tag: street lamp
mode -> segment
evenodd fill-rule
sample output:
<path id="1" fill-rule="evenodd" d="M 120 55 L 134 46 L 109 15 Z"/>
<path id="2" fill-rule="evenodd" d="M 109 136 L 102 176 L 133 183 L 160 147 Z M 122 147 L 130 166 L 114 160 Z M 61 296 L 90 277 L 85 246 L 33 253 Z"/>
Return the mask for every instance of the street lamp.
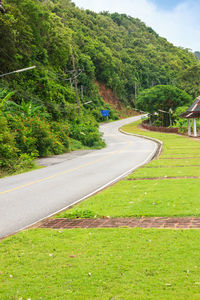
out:
<path id="1" fill-rule="evenodd" d="M 5 76 L 17 73 L 23 72 L 36 68 L 36 66 L 31 66 L 33 67 L 29 67 L 27 68 L 21 69 L 7 73 L 3 74 L 0 75 L 0 78 Z"/>

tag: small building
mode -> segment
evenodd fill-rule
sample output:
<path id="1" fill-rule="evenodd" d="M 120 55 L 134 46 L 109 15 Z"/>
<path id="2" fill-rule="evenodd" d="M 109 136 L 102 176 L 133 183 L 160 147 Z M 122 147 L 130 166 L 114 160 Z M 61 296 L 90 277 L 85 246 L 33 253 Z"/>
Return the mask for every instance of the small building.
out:
<path id="1" fill-rule="evenodd" d="M 191 136 L 191 118 L 193 121 L 193 123 L 194 137 L 197 137 L 197 132 L 196 119 L 200 118 L 200 95 L 195 101 L 186 111 L 179 116 L 188 119 L 188 135 Z"/>

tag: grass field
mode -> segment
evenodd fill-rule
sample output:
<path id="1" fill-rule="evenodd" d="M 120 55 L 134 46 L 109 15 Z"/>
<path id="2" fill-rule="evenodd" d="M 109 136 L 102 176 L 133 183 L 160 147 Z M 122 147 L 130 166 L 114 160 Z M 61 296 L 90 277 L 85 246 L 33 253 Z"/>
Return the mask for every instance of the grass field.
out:
<path id="1" fill-rule="evenodd" d="M 200 300 L 200 230 L 143 229 L 114 228 L 112 229 L 79 229 L 65 230 L 33 229 L 24 231 L 16 235 L 0 241 L 0 300 L 130 300 Z M 125 179 L 58 216 L 59 217 L 74 217 L 78 214 L 82 217 L 109 216 L 183 216 L 200 215 L 200 201 L 198 196 L 199 178 L 183 178 L 181 177 L 199 176 L 200 159 L 198 155 L 200 148 L 199 141 L 169 134 L 162 134 L 142 131 L 135 124 L 124 127 L 124 130 L 157 138 L 164 142 L 164 148 L 160 158 L 141 168 Z"/>
<path id="2" fill-rule="evenodd" d="M 200 299 L 200 266 L 199 262 L 200 232 L 196 230 L 168 230 L 134 229 L 122 228 L 120 229 L 93 229 L 83 230 L 79 229 L 67 230 L 32 230 L 24 232 L 1 242 L 0 255 L 0 280 L 1 284 L 0 295 L 0 300 L 16 299 L 29 299 L 34 300 L 45 299 L 60 299 L 65 300 L 72 299 L 103 299 L 107 300 L 138 299 L 164 299 L 172 300 L 189 299 Z"/>

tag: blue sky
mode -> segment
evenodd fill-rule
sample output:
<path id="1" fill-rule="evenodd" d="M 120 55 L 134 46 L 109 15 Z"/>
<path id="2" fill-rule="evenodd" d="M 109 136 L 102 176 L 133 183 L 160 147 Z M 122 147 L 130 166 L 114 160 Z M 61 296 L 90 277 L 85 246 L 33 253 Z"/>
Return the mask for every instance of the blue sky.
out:
<path id="1" fill-rule="evenodd" d="M 168 10 L 170 10 L 174 8 L 179 4 L 184 1 L 180 0 L 152 0 L 152 2 L 156 4 L 159 9 Z"/>
<path id="2" fill-rule="evenodd" d="M 122 0 L 71 0 L 79 7 L 92 10 L 97 12 L 102 11 L 125 13 L 133 17 L 139 18 L 149 26 L 150 26 L 161 36 L 165 37 L 170 42 L 177 46 L 188 48 L 194 51 L 200 51 L 200 0 Z"/>

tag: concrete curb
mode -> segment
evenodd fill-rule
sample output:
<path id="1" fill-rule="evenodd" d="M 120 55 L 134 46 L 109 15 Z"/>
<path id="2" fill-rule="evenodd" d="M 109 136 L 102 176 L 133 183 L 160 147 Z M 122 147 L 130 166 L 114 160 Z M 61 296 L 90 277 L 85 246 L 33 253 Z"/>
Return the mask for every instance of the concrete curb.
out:
<path id="1" fill-rule="evenodd" d="M 126 132 L 120 128 L 119 127 L 119 131 L 123 134 L 124 134 L 137 137 L 145 139 L 150 140 L 157 143 L 158 147 L 157 150 L 154 155 L 147 163 L 159 157 L 160 156 L 163 149 L 163 142 L 157 139 L 141 135 L 137 134 L 130 133 Z"/>

